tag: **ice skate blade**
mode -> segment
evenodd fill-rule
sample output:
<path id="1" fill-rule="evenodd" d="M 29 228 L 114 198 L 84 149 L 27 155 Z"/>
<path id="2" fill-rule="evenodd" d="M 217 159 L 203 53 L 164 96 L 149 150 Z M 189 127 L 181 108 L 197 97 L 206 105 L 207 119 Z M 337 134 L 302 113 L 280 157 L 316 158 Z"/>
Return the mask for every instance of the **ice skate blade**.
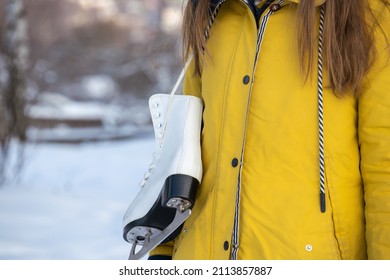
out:
<path id="1" fill-rule="evenodd" d="M 191 209 L 188 209 L 182 212 L 179 208 L 177 208 L 175 217 L 173 221 L 163 230 L 154 237 L 152 232 L 150 232 L 145 236 L 144 240 L 140 240 L 133 243 L 129 256 L 128 260 L 137 260 L 141 259 L 169 236 L 191 215 Z M 137 245 L 143 246 L 137 253 L 136 249 Z"/>

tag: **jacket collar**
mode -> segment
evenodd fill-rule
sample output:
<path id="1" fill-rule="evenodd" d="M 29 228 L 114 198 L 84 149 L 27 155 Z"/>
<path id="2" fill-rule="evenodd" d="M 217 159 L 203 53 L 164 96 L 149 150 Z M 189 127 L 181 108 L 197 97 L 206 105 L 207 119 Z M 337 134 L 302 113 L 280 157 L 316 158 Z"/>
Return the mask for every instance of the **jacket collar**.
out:
<path id="1" fill-rule="evenodd" d="M 326 0 L 315 0 L 315 5 L 318 6 L 323 4 L 323 2 L 324 4 Z M 223 1 L 221 0 L 211 0 L 212 4 L 216 5 L 220 3 L 219 2 Z M 301 1 L 299 0 L 286 0 L 290 2 L 298 3 Z M 193 2 L 197 2 L 196 0 L 192 0 Z"/>

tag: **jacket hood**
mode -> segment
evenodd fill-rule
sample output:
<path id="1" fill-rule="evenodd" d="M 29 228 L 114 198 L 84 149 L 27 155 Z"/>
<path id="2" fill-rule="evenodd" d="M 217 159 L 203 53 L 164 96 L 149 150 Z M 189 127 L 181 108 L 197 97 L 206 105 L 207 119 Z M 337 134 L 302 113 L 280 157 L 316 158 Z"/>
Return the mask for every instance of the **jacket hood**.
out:
<path id="1" fill-rule="evenodd" d="M 323 4 L 323 2 L 324 4 L 326 0 L 315 0 L 315 5 L 318 6 Z M 218 4 L 221 0 L 212 0 L 213 5 L 214 4 Z M 288 0 L 288 1 L 296 3 L 298 3 L 301 1 L 299 0 Z M 192 0 L 193 2 L 197 2 L 197 0 Z"/>

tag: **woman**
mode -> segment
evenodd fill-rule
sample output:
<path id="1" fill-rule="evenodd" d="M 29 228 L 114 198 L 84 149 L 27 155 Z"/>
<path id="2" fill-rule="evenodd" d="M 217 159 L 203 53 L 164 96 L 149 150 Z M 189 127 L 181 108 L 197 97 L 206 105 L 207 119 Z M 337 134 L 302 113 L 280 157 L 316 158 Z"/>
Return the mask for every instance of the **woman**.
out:
<path id="1" fill-rule="evenodd" d="M 195 54 L 184 84 L 184 93 L 199 96 L 204 102 L 203 126 L 202 135 L 203 179 L 191 217 L 185 223 L 181 233 L 174 242 L 160 246 L 150 253 L 151 257 L 168 256 L 180 259 L 390 259 L 390 47 L 390 2 L 383 0 L 277 0 L 271 1 L 215 0 L 188 1 L 184 21 L 184 44 L 187 56 L 190 51 Z"/>

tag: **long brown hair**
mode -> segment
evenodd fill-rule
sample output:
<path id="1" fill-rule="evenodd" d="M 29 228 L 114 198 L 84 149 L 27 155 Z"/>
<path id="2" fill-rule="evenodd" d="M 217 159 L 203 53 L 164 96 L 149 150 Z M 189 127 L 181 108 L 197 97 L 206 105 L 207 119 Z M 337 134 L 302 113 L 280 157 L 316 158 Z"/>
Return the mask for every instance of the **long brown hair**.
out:
<path id="1" fill-rule="evenodd" d="M 367 0 L 326 0 L 325 4 L 324 49 L 324 64 L 329 76 L 329 86 L 337 96 L 345 96 L 349 92 L 357 96 L 364 76 L 372 64 L 375 54 L 373 32 L 377 22 L 373 12 L 370 8 Z M 210 0 L 200 0 L 196 1 L 188 0 L 184 13 L 183 24 L 183 45 L 184 57 L 187 57 L 191 49 L 194 55 L 196 74 L 200 75 L 204 59 L 204 52 L 207 52 L 205 32 L 210 18 Z M 313 0 L 300 0 L 297 11 L 297 27 L 298 55 L 302 73 L 308 76 L 312 67 L 314 55 L 317 49 L 316 14 L 317 10 Z M 390 8 L 390 0 L 381 0 L 385 7 Z"/>

